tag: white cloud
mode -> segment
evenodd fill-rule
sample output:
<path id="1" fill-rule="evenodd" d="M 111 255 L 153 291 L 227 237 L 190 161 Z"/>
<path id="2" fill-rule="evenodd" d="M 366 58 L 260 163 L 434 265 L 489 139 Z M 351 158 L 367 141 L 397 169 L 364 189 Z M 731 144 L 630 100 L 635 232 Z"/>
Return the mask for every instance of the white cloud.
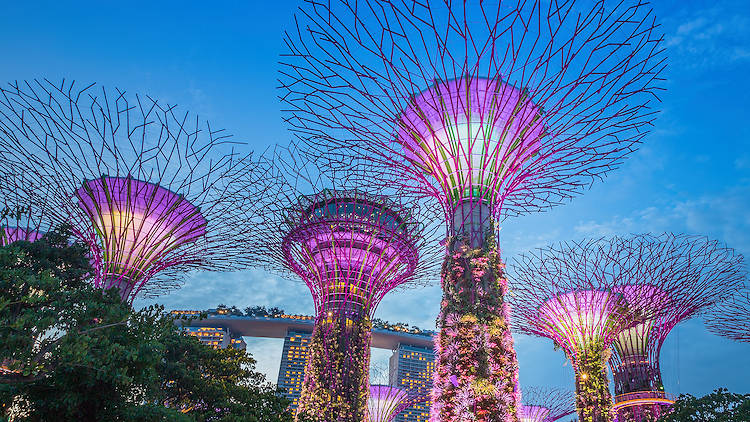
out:
<path id="1" fill-rule="evenodd" d="M 750 251 L 750 185 L 739 185 L 714 194 L 706 195 L 693 199 L 671 202 L 661 207 L 649 207 L 625 216 L 615 216 L 603 221 L 594 220 L 580 221 L 574 228 L 575 233 L 583 237 L 609 236 L 615 234 L 673 231 L 695 234 L 704 234 L 722 241 L 746 254 Z"/>
<path id="2" fill-rule="evenodd" d="M 664 25 L 666 36 L 666 45 L 671 62 L 681 67 L 694 68 L 710 68 L 750 59 L 750 53 L 746 46 L 747 40 L 750 36 L 750 17 L 737 11 L 742 10 L 744 3 L 739 1 L 739 5 L 723 4 L 701 9 L 692 8 L 684 10 L 664 19 Z"/>

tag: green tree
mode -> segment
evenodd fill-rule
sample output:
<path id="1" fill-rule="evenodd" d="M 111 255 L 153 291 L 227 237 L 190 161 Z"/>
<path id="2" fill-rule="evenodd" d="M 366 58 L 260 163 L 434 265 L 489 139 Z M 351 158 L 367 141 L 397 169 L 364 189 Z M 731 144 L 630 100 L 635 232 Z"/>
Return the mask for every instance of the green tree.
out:
<path id="1" fill-rule="evenodd" d="M 159 380 L 158 368 L 164 349 L 160 339 L 173 329 L 158 308 L 154 307 L 135 313 L 121 300 L 115 291 L 103 292 L 88 285 L 91 272 L 84 246 L 68 244 L 69 233 L 64 228 L 47 234 L 36 242 L 18 242 L 0 249 L 0 360 L 4 369 L 0 375 L 0 402 L 5 411 L 11 411 L 13 403 L 26 403 L 18 409 L 24 420 L 38 421 L 69 420 L 91 421 L 98 420 L 189 420 L 176 410 L 153 404 L 148 399 L 154 392 Z"/>
<path id="2" fill-rule="evenodd" d="M 720 388 L 705 396 L 697 398 L 689 394 L 680 395 L 674 404 L 672 412 L 660 418 L 658 422 L 729 422 L 750 421 L 750 394 L 743 394 L 731 393 L 726 389 Z"/>
<path id="3" fill-rule="evenodd" d="M 276 396 L 262 375 L 253 371 L 254 359 L 237 350 L 214 350 L 176 331 L 173 318 L 157 305 L 134 312 L 114 290 L 104 292 L 89 285 L 91 271 L 84 246 L 68 244 L 69 233 L 62 229 L 48 234 L 35 243 L 17 242 L 0 250 L 0 418 L 15 415 L 15 419 L 36 421 L 291 421 L 291 416 L 284 410 L 288 402 Z"/>
<path id="4" fill-rule="evenodd" d="M 174 331 L 163 340 L 166 347 L 165 358 L 160 366 L 162 401 L 173 407 L 184 411 L 196 421 L 279 422 L 292 421 L 292 415 L 287 409 L 289 402 L 277 395 L 275 390 L 262 374 L 254 371 L 255 361 L 246 351 L 231 348 L 223 349 L 213 349 L 202 344 L 195 338 Z"/>

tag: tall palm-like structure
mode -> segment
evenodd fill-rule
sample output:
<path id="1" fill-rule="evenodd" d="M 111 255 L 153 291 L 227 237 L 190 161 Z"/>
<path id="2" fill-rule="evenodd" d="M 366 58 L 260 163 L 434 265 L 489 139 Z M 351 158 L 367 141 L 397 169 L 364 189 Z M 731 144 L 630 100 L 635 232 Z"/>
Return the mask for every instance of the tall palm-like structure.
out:
<path id="1" fill-rule="evenodd" d="M 576 405 L 580 420 L 587 422 L 605 422 L 614 420 L 606 366 L 612 355 L 611 347 L 622 333 L 664 317 L 664 311 L 682 300 L 680 286 L 700 274 L 700 263 L 694 266 L 669 243 L 661 244 L 659 239 L 649 235 L 606 238 L 563 243 L 523 255 L 513 263 L 512 301 L 517 327 L 520 332 L 552 339 L 555 345 L 563 349 L 573 365 L 576 378 Z M 662 248 L 668 251 L 663 256 L 658 253 Z"/>
<path id="2" fill-rule="evenodd" d="M 335 150 L 352 157 L 363 157 L 390 174 L 405 189 L 434 199 L 442 205 L 449 242 L 443 269 L 444 298 L 440 310 L 432 410 L 435 421 L 473 420 L 490 421 L 517 420 L 520 393 L 517 384 L 517 366 L 504 299 L 506 289 L 494 223 L 507 216 L 543 209 L 566 201 L 619 164 L 644 137 L 655 116 L 659 76 L 663 66 L 662 43 L 649 9 L 642 2 L 594 2 L 488 1 L 334 0 L 322 2 L 309 0 L 298 10 L 296 31 L 286 34 L 287 51 L 282 59 L 282 98 L 288 106 L 288 123 L 308 144 L 325 152 Z"/>
<path id="3" fill-rule="evenodd" d="M 273 161 L 276 165 L 275 184 L 272 189 L 276 196 L 265 205 L 256 228 L 259 235 L 256 247 L 263 255 L 263 260 L 271 271 L 300 278 L 309 288 L 315 307 L 315 323 L 309 346 L 305 376 L 297 414 L 316 421 L 367 422 L 370 416 L 368 407 L 370 388 L 368 379 L 372 322 L 371 318 L 382 298 L 391 290 L 428 281 L 440 256 L 439 250 L 432 245 L 426 225 L 435 213 L 380 183 L 382 176 L 371 169 L 354 167 L 344 174 L 336 173 L 324 162 L 338 158 L 330 155 L 316 159 L 293 146 L 289 148 L 278 147 L 273 154 Z M 375 392 L 387 396 L 395 391 L 381 389 Z"/>
<path id="4" fill-rule="evenodd" d="M 671 408 L 673 397 L 665 391 L 660 368 L 660 353 L 663 343 L 673 328 L 680 323 L 710 309 L 713 305 L 722 301 L 740 289 L 746 277 L 746 270 L 743 256 L 722 244 L 702 236 L 664 234 L 659 236 L 640 236 L 631 253 L 639 255 L 639 260 L 622 261 L 620 270 L 632 273 L 632 277 L 640 279 L 638 284 L 622 291 L 627 302 L 634 302 L 638 297 L 631 297 L 633 289 L 650 290 L 650 295 L 662 299 L 649 302 L 647 313 L 654 316 L 621 332 L 615 337 L 609 362 L 614 381 L 614 410 L 617 414 L 617 420 L 641 422 L 656 420 Z M 638 268 L 628 269 L 627 264 L 637 264 Z"/>
<path id="5" fill-rule="evenodd" d="M 184 111 L 146 96 L 130 95 L 123 91 L 65 82 L 34 81 L 12 83 L 0 89 L 0 153 L 4 158 L 0 171 L 23 179 L 24 183 L 15 185 L 15 193 L 32 204 L 32 212 L 42 206 L 46 211 L 50 226 L 69 224 L 76 239 L 88 245 L 95 272 L 95 285 L 104 289 L 116 288 L 124 301 L 132 301 L 138 293 L 155 294 L 175 286 L 183 272 L 193 269 L 227 270 L 247 266 L 252 258 L 243 245 L 253 227 L 244 219 L 243 208 L 252 207 L 266 192 L 262 177 L 264 164 L 236 151 L 228 135 Z M 258 181 L 247 190 L 239 192 L 240 179 Z"/>

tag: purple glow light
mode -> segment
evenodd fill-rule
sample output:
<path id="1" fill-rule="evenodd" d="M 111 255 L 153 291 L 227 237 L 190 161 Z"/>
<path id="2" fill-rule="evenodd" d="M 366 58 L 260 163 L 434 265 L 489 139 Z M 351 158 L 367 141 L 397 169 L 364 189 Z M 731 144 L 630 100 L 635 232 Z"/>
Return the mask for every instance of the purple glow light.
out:
<path id="1" fill-rule="evenodd" d="M 416 396 L 401 388 L 385 385 L 371 385 L 368 406 L 370 414 L 370 422 L 390 422 L 402 411 L 406 408 L 416 403 Z"/>
<path id="2" fill-rule="evenodd" d="M 593 290 L 581 290 L 558 295 L 545 302 L 539 310 L 540 326 L 543 331 L 558 344 L 564 347 L 570 352 L 574 352 L 582 346 L 594 342 L 602 341 L 607 342 L 613 328 L 618 325 L 612 321 L 617 318 L 617 314 L 628 305 L 623 295 L 607 291 Z"/>
<path id="3" fill-rule="evenodd" d="M 146 281 L 157 272 L 175 264 L 168 256 L 173 251 L 186 244 L 194 242 L 206 233 L 206 221 L 198 209 L 181 196 L 159 186 L 130 178 L 103 177 L 85 182 L 76 192 L 80 207 L 90 219 L 96 238 L 89 244 L 101 267 L 97 285 L 104 288 L 118 287 L 123 299 L 135 294 Z M 187 261 L 193 257 L 184 257 Z"/>
<path id="4" fill-rule="evenodd" d="M 12 227 L 0 227 L 0 246 L 6 246 L 14 242 L 22 240 L 30 242 L 34 242 L 41 238 L 44 234 L 44 233 L 34 230 Z"/>
<path id="5" fill-rule="evenodd" d="M 298 207 L 299 212 L 291 215 L 287 222 L 290 226 L 289 234 L 283 239 L 282 246 L 285 260 L 307 284 L 314 296 L 317 316 L 327 317 L 329 313 L 346 313 L 354 315 L 371 314 L 384 294 L 412 276 L 417 266 L 419 254 L 411 227 L 412 223 L 404 224 L 400 216 L 388 207 L 387 202 L 379 203 L 378 198 L 354 191 L 335 192 L 324 191 L 318 194 L 306 197 Z"/>
<path id="6" fill-rule="evenodd" d="M 521 407 L 520 418 L 521 422 L 546 422 L 549 420 L 548 417 L 551 411 L 545 407 L 541 406 L 531 405 L 524 405 Z"/>
<path id="7" fill-rule="evenodd" d="M 483 201 L 500 208 L 507 189 L 504 185 L 508 179 L 505 174 L 520 168 L 529 157 L 538 152 L 545 132 L 541 109 L 533 103 L 527 93 L 497 78 L 490 79 L 469 76 L 437 83 L 414 98 L 401 116 L 397 140 L 403 147 L 405 157 L 417 166 L 437 179 L 449 202 L 455 204 L 466 200 Z"/>

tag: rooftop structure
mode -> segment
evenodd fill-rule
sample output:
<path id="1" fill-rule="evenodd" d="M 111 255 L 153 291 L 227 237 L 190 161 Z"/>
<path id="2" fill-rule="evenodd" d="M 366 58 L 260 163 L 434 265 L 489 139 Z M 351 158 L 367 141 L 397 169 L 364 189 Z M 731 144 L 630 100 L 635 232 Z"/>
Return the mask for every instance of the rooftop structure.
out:
<path id="1" fill-rule="evenodd" d="M 443 276 L 444 298 L 439 318 L 441 331 L 436 350 L 439 357 L 434 389 L 434 420 L 450 421 L 467 412 L 482 420 L 515 420 L 519 404 L 515 353 L 508 329 L 507 307 L 503 306 L 505 287 L 499 252 L 491 240 L 498 235 L 492 221 L 561 204 L 616 167 L 641 142 L 655 116 L 660 71 L 663 67 L 662 40 L 648 6 L 642 2 L 541 4 L 534 0 L 514 2 L 415 2 L 404 0 L 337 0 L 325 2 L 308 1 L 298 10 L 296 31 L 287 33 L 281 80 L 290 126 L 322 155 L 333 151 L 384 169 L 402 189 L 433 199 L 442 206 L 446 231 L 450 238 L 446 262 Z M 476 356 L 478 361 L 490 361 L 478 375 L 463 370 L 477 367 L 460 356 Z M 493 389 L 487 394 L 478 394 L 471 381 L 477 378 Z M 486 343 L 462 342 L 489 334 L 498 333 Z M 472 324 L 456 323 L 473 318 Z"/>
<path id="2" fill-rule="evenodd" d="M 575 413 L 575 399 L 572 392 L 554 388 L 549 388 L 538 387 L 534 388 L 528 388 L 523 390 L 523 404 L 521 408 L 520 417 L 520 422 L 555 422 L 571 414 Z"/>
<path id="3" fill-rule="evenodd" d="M 674 400 L 673 396 L 665 392 L 660 369 L 660 353 L 662 344 L 676 325 L 706 310 L 741 288 L 746 272 L 742 256 L 718 242 L 699 236 L 692 236 L 666 234 L 659 236 L 640 236 L 633 244 L 632 254 L 638 255 L 639 259 L 624 261 L 621 270 L 632 273 L 641 283 L 634 287 L 649 291 L 649 296 L 663 299 L 649 301 L 649 311 L 654 317 L 619 333 L 614 339 L 612 353 L 609 363 L 614 379 L 614 408 L 620 420 L 639 422 L 654 420 L 670 408 Z M 631 298 L 632 288 L 626 287 L 622 292 L 627 301 L 632 302 L 638 298 Z M 628 269 L 627 265 L 635 265 L 639 268 Z"/>
<path id="4" fill-rule="evenodd" d="M 182 327 L 181 330 L 188 335 L 196 337 L 202 344 L 218 349 L 234 348 L 242 350 L 246 350 L 246 344 L 240 335 L 239 337 L 238 335 L 223 327 L 195 327 L 189 326 L 187 327 Z"/>
<path id="5" fill-rule="evenodd" d="M 89 246 L 95 274 L 94 285 L 105 289 L 115 287 L 124 301 L 132 301 L 137 294 L 152 295 L 177 286 L 183 272 L 194 269 L 226 270 L 250 265 L 252 258 L 244 246 L 252 224 L 239 209 L 251 207 L 266 190 L 262 179 L 254 179 L 264 164 L 236 151 L 228 135 L 194 116 L 146 96 L 131 95 L 119 90 L 109 91 L 96 86 L 33 80 L 15 83 L 0 89 L 0 153 L 7 158 L 0 166 L 0 171 L 29 180 L 13 187 L 19 195 L 48 210 L 51 226 L 70 224 L 75 239 Z M 243 186 L 239 179 L 257 182 Z"/>
<path id="6" fill-rule="evenodd" d="M 265 255 L 264 261 L 270 270 L 296 276 L 306 284 L 312 294 L 316 315 L 308 352 L 308 360 L 298 411 L 316 420 L 361 421 L 367 416 L 368 372 L 372 324 L 371 317 L 383 296 L 394 288 L 416 281 L 435 260 L 430 260 L 430 249 L 423 248 L 427 241 L 422 218 L 429 215 L 417 202 L 410 202 L 404 197 L 388 198 L 386 189 L 368 190 L 368 182 L 381 176 L 371 171 L 353 171 L 343 175 L 326 172 L 319 162 L 305 155 L 294 146 L 290 148 L 276 148 L 273 161 L 278 167 L 278 185 L 272 189 L 279 196 L 267 204 L 263 222 L 259 224 L 259 250 Z"/>
<path id="7" fill-rule="evenodd" d="M 520 332 L 552 339 L 555 345 L 563 349 L 572 363 L 576 377 L 576 405 L 580 420 L 599 422 L 613 421 L 612 404 L 606 370 L 606 364 L 611 354 L 610 347 L 620 333 L 659 316 L 664 305 L 680 299 L 670 294 L 663 295 L 686 276 L 678 266 L 663 265 L 662 277 L 657 279 L 646 277 L 654 256 L 649 253 L 648 247 L 654 238 L 647 235 L 625 238 L 616 237 L 563 243 L 523 255 L 514 262 L 512 306 L 515 312 L 515 323 Z"/>
<path id="8" fill-rule="evenodd" d="M 308 315 L 289 315 L 285 314 L 264 316 L 252 316 L 223 314 L 220 309 L 206 311 L 207 318 L 190 321 L 190 326 L 223 327 L 238 335 L 249 337 L 285 338 L 288 331 L 312 332 L 315 322 L 315 317 Z M 432 347 L 432 337 L 435 333 L 427 330 L 418 330 L 418 332 L 408 332 L 399 325 L 388 325 L 378 326 L 373 324 L 371 339 L 371 347 L 392 350 L 397 349 L 401 343 L 421 347 Z M 195 310 L 185 310 L 181 311 L 172 311 L 172 315 L 180 315 L 186 318 L 199 316 L 202 312 Z"/>

